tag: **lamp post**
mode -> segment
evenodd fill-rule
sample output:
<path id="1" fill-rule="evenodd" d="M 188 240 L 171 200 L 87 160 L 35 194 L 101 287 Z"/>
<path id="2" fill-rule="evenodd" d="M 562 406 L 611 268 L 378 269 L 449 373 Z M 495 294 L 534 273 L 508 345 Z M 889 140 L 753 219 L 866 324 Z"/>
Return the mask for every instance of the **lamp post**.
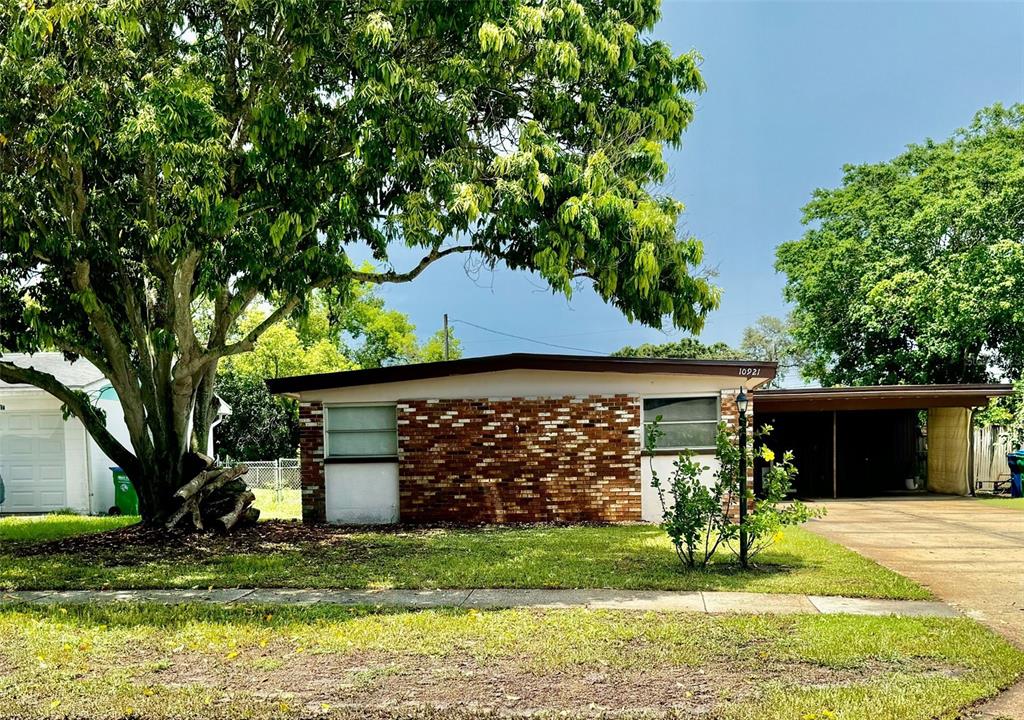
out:
<path id="1" fill-rule="evenodd" d="M 739 467 L 739 499 L 740 543 L 740 563 L 743 568 L 748 568 L 748 538 L 745 524 L 747 513 L 747 456 L 746 452 L 747 438 L 747 421 L 746 416 L 748 405 L 748 398 L 742 385 L 736 399 L 739 418 L 739 446 L 740 450 Z"/>

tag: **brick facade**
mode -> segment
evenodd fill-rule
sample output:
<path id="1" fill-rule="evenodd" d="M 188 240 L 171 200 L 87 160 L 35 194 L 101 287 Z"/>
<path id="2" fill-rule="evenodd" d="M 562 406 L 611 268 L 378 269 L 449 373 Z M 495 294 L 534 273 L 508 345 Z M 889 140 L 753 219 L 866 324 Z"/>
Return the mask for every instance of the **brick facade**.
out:
<path id="1" fill-rule="evenodd" d="M 398 401 L 397 406 L 399 458 L 399 512 L 401 522 L 418 523 L 443 522 L 483 523 L 640 521 L 641 517 L 641 402 L 639 396 L 621 394 L 550 398 L 510 398 Z M 315 401 L 299 403 L 302 504 L 303 522 L 318 523 L 326 521 L 323 404 Z M 726 390 L 721 394 L 721 418 L 735 433 L 739 423 L 734 391 Z M 753 401 L 748 406 L 748 433 L 753 432 Z M 752 508 L 754 467 L 747 471 Z"/>
<path id="2" fill-rule="evenodd" d="M 739 425 L 739 414 L 736 399 L 738 394 L 738 390 L 723 390 L 721 394 L 721 420 L 727 424 L 732 434 L 738 433 Z M 748 390 L 747 395 L 748 401 L 746 414 L 748 443 L 752 446 L 754 425 L 753 415 L 754 411 L 753 393 Z M 748 511 L 753 510 L 754 502 L 754 462 L 749 462 L 747 469 L 747 503 Z M 739 505 L 735 502 L 733 513 L 738 517 Z"/>
<path id="3" fill-rule="evenodd" d="M 324 470 L 324 410 L 321 402 L 301 402 L 299 409 L 299 436 L 302 516 L 305 523 L 321 523 L 326 521 L 325 475 Z"/>
<path id="4" fill-rule="evenodd" d="M 413 523 L 445 521 L 509 523 L 549 521 L 636 521 L 641 519 L 640 465 L 640 398 L 631 394 L 583 397 L 398 401 L 400 520 Z"/>

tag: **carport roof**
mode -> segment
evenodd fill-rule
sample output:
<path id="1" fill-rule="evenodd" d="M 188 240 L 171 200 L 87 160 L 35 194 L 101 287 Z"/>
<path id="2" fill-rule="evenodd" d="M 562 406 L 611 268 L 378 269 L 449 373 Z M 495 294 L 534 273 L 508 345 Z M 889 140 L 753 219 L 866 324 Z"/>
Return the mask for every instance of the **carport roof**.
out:
<path id="1" fill-rule="evenodd" d="M 956 384 L 952 385 L 907 385 L 785 389 L 757 391 L 754 396 L 755 412 L 779 413 L 784 412 L 813 412 L 851 410 L 924 409 L 938 407 L 981 407 L 987 405 L 990 398 L 1012 394 L 1014 388 L 1009 384 Z"/>

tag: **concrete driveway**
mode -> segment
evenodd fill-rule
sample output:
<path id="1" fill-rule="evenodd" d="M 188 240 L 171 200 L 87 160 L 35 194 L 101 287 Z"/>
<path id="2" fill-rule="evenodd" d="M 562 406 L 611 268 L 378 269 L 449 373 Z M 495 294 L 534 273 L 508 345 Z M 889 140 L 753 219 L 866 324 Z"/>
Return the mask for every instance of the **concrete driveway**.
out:
<path id="1" fill-rule="evenodd" d="M 809 529 L 846 546 L 928 587 L 937 597 L 987 625 L 1024 649 L 1024 511 L 990 506 L 971 498 L 940 496 L 908 497 L 823 501 L 828 510 L 827 516 L 808 525 Z M 990 716 L 1024 718 L 1024 685 L 1019 684 L 984 709 Z"/>

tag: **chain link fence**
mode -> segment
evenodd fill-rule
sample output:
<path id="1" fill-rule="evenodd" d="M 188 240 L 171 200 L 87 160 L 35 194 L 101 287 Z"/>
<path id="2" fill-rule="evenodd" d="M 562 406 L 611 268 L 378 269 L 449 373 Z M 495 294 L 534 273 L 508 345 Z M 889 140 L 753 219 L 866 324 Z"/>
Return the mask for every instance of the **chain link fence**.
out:
<path id="1" fill-rule="evenodd" d="M 273 518 L 290 519 L 301 517 L 301 485 L 299 460 L 295 458 L 281 458 L 276 460 L 260 461 L 249 461 L 245 463 L 250 469 L 243 478 L 248 487 L 253 490 L 257 498 L 254 505 L 261 510 L 261 516 L 265 519 Z"/>

